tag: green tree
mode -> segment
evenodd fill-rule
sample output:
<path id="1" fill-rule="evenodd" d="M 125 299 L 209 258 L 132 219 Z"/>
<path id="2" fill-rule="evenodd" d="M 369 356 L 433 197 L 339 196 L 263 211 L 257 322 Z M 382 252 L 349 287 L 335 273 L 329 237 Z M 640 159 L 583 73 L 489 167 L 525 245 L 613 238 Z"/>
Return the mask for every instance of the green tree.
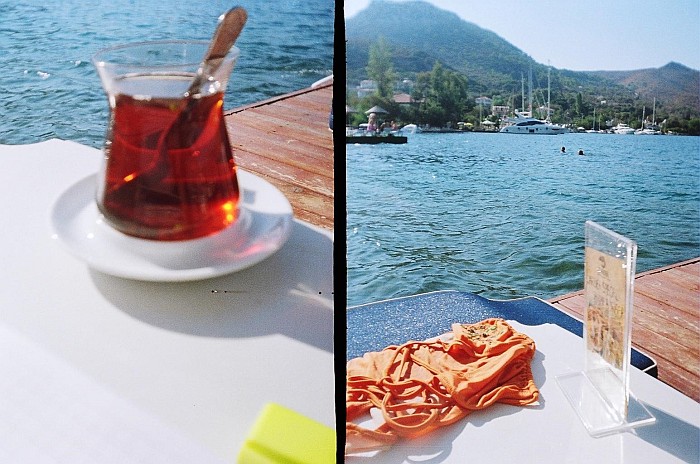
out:
<path id="1" fill-rule="evenodd" d="M 393 88 L 396 77 L 393 67 L 392 57 L 390 48 L 384 37 L 380 37 L 377 42 L 370 47 L 369 53 L 368 64 L 366 69 L 368 77 L 377 83 L 377 92 L 380 97 L 386 99 L 391 99 L 393 96 Z"/>
<path id="2" fill-rule="evenodd" d="M 450 122 L 454 124 L 460 120 L 471 109 L 467 89 L 467 80 L 464 75 L 447 70 L 437 61 L 430 73 L 419 73 L 416 78 L 416 82 L 413 92 L 413 98 L 422 102 L 417 115 L 419 123 L 425 123 L 435 126 L 443 126 Z"/>
<path id="3" fill-rule="evenodd" d="M 582 96 L 581 92 L 578 92 L 576 96 L 574 107 L 575 112 L 577 116 L 581 117 L 584 113 L 583 97 Z"/>

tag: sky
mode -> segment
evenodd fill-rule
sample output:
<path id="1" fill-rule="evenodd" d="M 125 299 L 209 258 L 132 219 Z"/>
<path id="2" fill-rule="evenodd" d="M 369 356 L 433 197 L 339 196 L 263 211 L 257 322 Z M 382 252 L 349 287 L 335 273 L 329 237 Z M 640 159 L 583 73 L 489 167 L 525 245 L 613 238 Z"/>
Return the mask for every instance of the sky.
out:
<path id="1" fill-rule="evenodd" d="M 542 64 L 549 64 L 555 68 L 582 71 L 609 70 L 630 70 L 661 67 L 673 61 L 700 71 L 700 0 L 484 0 L 426 0 L 439 8 L 456 13 L 459 17 L 497 34 Z M 344 0 L 345 18 L 349 18 L 367 7 L 372 0 Z"/>

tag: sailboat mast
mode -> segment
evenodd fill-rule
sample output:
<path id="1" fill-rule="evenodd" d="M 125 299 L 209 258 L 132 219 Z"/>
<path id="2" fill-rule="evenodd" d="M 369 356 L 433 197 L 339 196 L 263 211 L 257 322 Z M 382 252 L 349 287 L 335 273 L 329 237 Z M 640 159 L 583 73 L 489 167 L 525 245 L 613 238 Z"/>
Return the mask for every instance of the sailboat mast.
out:
<path id="1" fill-rule="evenodd" d="M 548 82 L 547 103 L 547 113 L 546 120 L 549 121 L 550 119 L 550 98 L 551 92 L 550 77 L 551 67 L 548 67 Z"/>
<path id="2" fill-rule="evenodd" d="M 524 112 L 525 112 L 525 97 L 524 76 L 522 72 L 521 73 L 521 91 L 522 95 L 521 104 L 521 111 Z"/>
<path id="3" fill-rule="evenodd" d="M 593 123 L 593 127 L 592 128 L 594 132 L 595 130 L 596 114 L 596 108 L 594 107 Z"/>
<path id="4" fill-rule="evenodd" d="M 528 108 L 530 116 L 531 118 L 532 116 L 532 105 L 533 101 L 532 94 L 532 68 L 531 66 L 529 70 L 528 85 Z"/>

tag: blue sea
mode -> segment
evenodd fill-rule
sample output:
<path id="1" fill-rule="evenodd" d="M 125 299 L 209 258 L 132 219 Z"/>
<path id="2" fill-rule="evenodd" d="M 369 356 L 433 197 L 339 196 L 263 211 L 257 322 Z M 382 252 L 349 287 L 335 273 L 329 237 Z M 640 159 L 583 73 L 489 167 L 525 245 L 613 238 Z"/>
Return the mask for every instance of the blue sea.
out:
<path id="1" fill-rule="evenodd" d="M 273 2 L 257 0 L 235 2 L 216 0 L 197 2 L 164 0 L 0 0 L 0 132 L 0 144 L 32 143 L 53 138 L 68 139 L 99 148 L 104 137 L 108 113 L 107 102 L 90 57 L 103 47 L 130 42 L 163 39 L 194 39 L 209 40 L 215 28 L 218 16 L 236 4 L 244 5 L 249 15 L 248 22 L 237 43 L 242 53 L 231 77 L 225 98 L 225 110 L 300 89 L 333 73 L 334 0 L 297 0 Z"/>
<path id="2" fill-rule="evenodd" d="M 581 134 L 538 136 L 478 133 L 424 134 L 412 135 L 406 145 L 347 145 L 347 254 L 348 306 L 425 292 L 449 289 L 472 292 L 488 298 L 507 299 L 534 295 L 546 299 L 583 288 L 584 221 L 592 220 L 638 242 L 637 272 L 700 256 L 700 137 Z M 568 154 L 559 153 L 564 145 Z M 585 156 L 574 154 L 583 149 Z"/>

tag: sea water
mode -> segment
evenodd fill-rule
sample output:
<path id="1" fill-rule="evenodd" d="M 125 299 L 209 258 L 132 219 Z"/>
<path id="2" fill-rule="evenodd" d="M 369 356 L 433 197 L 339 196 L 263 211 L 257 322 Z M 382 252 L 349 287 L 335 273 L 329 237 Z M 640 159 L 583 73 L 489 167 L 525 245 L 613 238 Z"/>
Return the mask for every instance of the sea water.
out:
<path id="1" fill-rule="evenodd" d="M 472 292 L 488 298 L 505 299 L 528 296 L 549 298 L 583 288 L 584 222 L 591 219 L 638 242 L 637 272 L 700 256 L 700 137 L 581 134 L 538 136 L 479 133 L 445 134 L 416 134 L 404 145 L 347 145 L 347 258 L 348 302 L 350 306 L 389 298 L 447 289 Z"/>
<path id="2" fill-rule="evenodd" d="M 108 113 L 107 100 L 91 61 L 91 56 L 101 48 L 127 42 L 168 39 L 187 39 L 210 40 L 216 25 L 218 16 L 236 4 L 229 1 L 186 2 L 175 0 L 99 0 L 87 2 L 82 0 L 0 0 L 0 144 L 34 143 L 54 137 L 99 147 L 104 139 Z M 225 110 L 301 89 L 333 72 L 334 0 L 298 0 L 275 2 L 264 0 L 249 0 L 241 3 L 248 10 L 248 21 L 236 45 L 241 49 L 241 55 L 231 76 L 225 97 Z"/>

